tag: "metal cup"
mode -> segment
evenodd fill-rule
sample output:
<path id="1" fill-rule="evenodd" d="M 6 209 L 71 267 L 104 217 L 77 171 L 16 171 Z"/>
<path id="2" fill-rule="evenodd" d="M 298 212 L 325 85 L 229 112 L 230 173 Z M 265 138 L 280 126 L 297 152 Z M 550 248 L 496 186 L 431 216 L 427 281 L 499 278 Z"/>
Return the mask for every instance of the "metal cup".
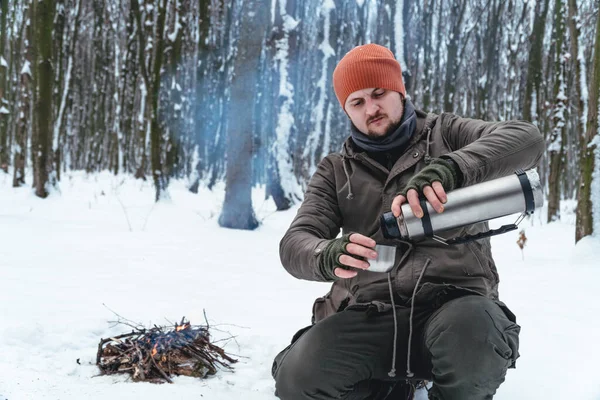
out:
<path id="1" fill-rule="evenodd" d="M 378 255 L 376 260 L 368 260 L 370 265 L 367 271 L 376 272 L 382 272 L 386 273 L 390 271 L 394 266 L 395 262 L 396 248 L 395 246 L 382 245 L 376 244 L 375 249 Z"/>

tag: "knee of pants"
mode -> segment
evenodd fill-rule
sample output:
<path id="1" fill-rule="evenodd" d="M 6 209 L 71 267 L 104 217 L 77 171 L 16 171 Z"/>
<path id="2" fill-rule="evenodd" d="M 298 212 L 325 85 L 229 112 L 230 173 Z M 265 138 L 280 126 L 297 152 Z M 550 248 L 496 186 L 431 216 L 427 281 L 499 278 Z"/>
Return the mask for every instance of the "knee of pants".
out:
<path id="1" fill-rule="evenodd" d="M 276 393 L 278 397 L 285 400 L 310 398 L 315 392 L 328 391 L 335 378 L 335 371 L 328 364 L 328 350 L 334 348 L 335 335 L 323 334 L 323 326 L 316 325 L 304 336 L 278 356 L 275 361 L 276 367 L 274 374 Z"/>
<path id="2" fill-rule="evenodd" d="M 298 365 L 287 363 L 280 366 L 275 377 L 275 383 L 276 395 L 283 400 L 302 398 L 314 383 L 315 378 L 307 368 L 302 368 Z"/>
<path id="3" fill-rule="evenodd" d="M 517 324 L 509 320 L 502 309 L 493 301 L 484 297 L 476 296 L 467 296 L 451 301 L 445 305 L 431 319 L 426 329 L 426 345 L 432 356 L 433 370 L 450 368 L 454 371 L 476 376 L 504 375 L 506 369 L 513 365 L 518 355 L 518 336 L 520 328 Z"/>

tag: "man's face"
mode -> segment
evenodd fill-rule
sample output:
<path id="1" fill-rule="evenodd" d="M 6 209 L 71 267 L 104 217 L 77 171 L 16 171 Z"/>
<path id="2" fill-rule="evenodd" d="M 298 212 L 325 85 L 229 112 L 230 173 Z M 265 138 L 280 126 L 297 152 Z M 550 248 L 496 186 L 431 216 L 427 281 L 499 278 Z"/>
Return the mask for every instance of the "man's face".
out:
<path id="1" fill-rule="evenodd" d="M 360 132 L 370 137 L 377 138 L 383 137 L 396 128 L 400 121 L 403 113 L 403 100 L 401 94 L 397 92 L 380 88 L 370 88 L 357 91 L 349 95 L 345 103 L 345 110 L 352 122 Z"/>

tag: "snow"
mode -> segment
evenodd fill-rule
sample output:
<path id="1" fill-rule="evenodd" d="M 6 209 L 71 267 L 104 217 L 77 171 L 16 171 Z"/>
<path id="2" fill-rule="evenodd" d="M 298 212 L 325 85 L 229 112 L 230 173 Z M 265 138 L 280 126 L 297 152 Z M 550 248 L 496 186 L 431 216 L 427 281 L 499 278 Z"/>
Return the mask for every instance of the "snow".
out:
<path id="1" fill-rule="evenodd" d="M 478 83 L 479 87 L 484 88 L 486 86 L 487 82 L 487 73 L 484 74 L 484 75 L 479 78 Z"/>
<path id="2" fill-rule="evenodd" d="M 2 114 L 6 115 L 10 114 L 10 112 L 6 107 L 2 106 L 0 108 L 0 114 Z"/>
<path id="3" fill-rule="evenodd" d="M 145 114 L 145 107 L 146 103 L 147 89 L 143 80 L 142 80 L 140 84 L 141 99 L 140 102 L 141 107 L 140 111 L 138 115 L 138 123 L 141 124 L 144 122 Z"/>
<path id="4" fill-rule="evenodd" d="M 212 192 L 201 186 L 198 195 L 186 191 L 186 181 L 171 181 L 170 200 L 155 204 L 152 184 L 106 173 L 95 175 L 68 172 L 62 174 L 61 191 L 44 200 L 36 198 L 29 187 L 12 189 L 12 174 L 0 174 L 0 269 L 2 276 L 0 287 L 0 399 L 57 399 L 66 400 L 200 398 L 215 400 L 275 400 L 270 372 L 272 359 L 288 342 L 297 329 L 309 324 L 313 298 L 325 293 L 330 285 L 297 280 L 282 269 L 278 255 L 278 242 L 298 209 L 275 213 L 273 201 L 264 201 L 264 189 L 258 188 L 253 191 L 253 204 L 262 225 L 254 232 L 218 228 L 217 220 L 225 193 L 221 184 Z M 501 277 L 501 297 L 515 313 L 522 326 L 519 361 L 493 399 L 593 400 L 600 397 L 596 366 L 600 351 L 595 332 L 600 329 L 597 283 L 600 277 L 597 258 L 600 238 L 587 238 L 574 245 L 574 203 L 563 201 L 562 222 L 543 224 L 544 210 L 521 224 L 528 238 L 523 255 L 516 244 L 517 232 L 493 238 L 493 250 Z M 147 326 L 187 317 L 195 324 L 203 324 L 205 309 L 216 341 L 234 335 L 236 339 L 219 343 L 239 360 L 233 372 L 222 371 L 206 380 L 178 377 L 171 386 L 129 382 L 125 377 L 98 377 L 94 364 L 99 340 L 129 330 L 125 327 L 114 327 L 108 322 L 117 318 L 107 309 Z M 515 221 L 513 216 L 492 225 Z"/>
<path id="5" fill-rule="evenodd" d="M 586 65 L 583 44 L 580 39 L 577 58 L 580 64 L 580 81 L 581 101 L 583 102 L 582 123 L 585 126 L 587 120 L 588 110 L 588 104 L 589 96 L 586 76 Z"/>
<path id="6" fill-rule="evenodd" d="M 5 59 L 1 54 L 0 57 L 0 67 L 7 68 L 8 68 L 8 65 Z"/>
<path id="7" fill-rule="evenodd" d="M 27 60 L 26 60 L 23 65 L 21 72 L 21 74 L 26 74 L 30 76 L 32 75 L 30 67 L 30 62 Z"/>
<path id="8" fill-rule="evenodd" d="M 175 11 L 175 15 L 174 30 L 169 35 L 168 33 L 168 38 L 172 43 L 176 41 L 179 30 L 182 29 L 182 25 L 179 21 L 179 14 L 180 4 L 178 0 L 176 3 Z"/>
<path id="9" fill-rule="evenodd" d="M 271 18 L 271 25 L 274 25 L 275 21 L 276 12 L 276 8 L 277 0 L 271 0 L 271 14 L 270 12 Z"/>

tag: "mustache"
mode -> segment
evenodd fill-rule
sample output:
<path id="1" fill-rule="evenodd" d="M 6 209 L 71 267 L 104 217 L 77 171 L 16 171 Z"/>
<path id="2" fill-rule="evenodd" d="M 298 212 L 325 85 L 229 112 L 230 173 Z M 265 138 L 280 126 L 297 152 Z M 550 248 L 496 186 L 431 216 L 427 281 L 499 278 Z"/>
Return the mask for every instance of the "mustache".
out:
<path id="1" fill-rule="evenodd" d="M 382 113 L 378 114 L 369 118 L 367 121 L 367 125 L 371 124 L 372 121 L 382 117 L 386 117 L 386 114 L 380 114 Z"/>

